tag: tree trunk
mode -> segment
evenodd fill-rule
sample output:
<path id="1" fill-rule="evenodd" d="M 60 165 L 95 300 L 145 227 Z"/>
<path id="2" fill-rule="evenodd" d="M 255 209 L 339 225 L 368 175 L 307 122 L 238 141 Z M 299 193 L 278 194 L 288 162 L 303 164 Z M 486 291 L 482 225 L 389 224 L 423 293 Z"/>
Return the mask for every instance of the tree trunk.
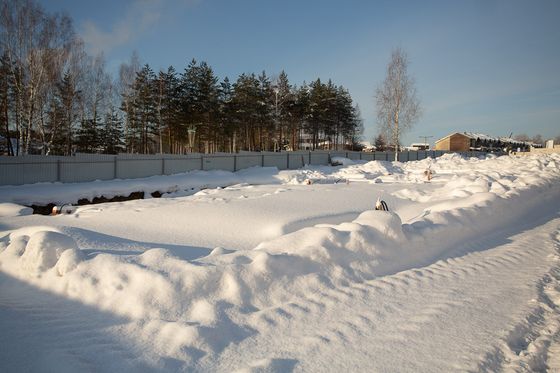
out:
<path id="1" fill-rule="evenodd" d="M 395 114 L 395 162 L 398 161 L 399 143 L 399 114 L 398 110 Z"/>

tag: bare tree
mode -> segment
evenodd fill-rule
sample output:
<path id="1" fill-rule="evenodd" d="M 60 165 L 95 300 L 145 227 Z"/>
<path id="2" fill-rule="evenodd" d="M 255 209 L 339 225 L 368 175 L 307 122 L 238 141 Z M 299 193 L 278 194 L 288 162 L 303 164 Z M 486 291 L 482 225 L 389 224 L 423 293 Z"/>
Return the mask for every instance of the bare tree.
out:
<path id="1" fill-rule="evenodd" d="M 104 55 L 100 52 L 96 57 L 87 59 L 87 68 L 84 77 L 84 90 L 88 93 L 85 98 L 86 114 L 91 121 L 96 124 L 98 123 L 102 114 L 107 110 L 109 97 L 108 93 L 112 84 L 110 75 L 106 72 Z"/>
<path id="2" fill-rule="evenodd" d="M 541 134 L 538 134 L 534 136 L 533 137 L 531 140 L 534 144 L 541 145 L 545 144 Z"/>
<path id="3" fill-rule="evenodd" d="M 13 104 L 14 118 L 19 139 L 18 146 L 24 155 L 31 150 L 31 141 L 37 134 L 43 143 L 43 152 L 45 148 L 45 119 L 52 99 L 53 87 L 60 79 L 71 50 L 76 38 L 71 19 L 66 15 L 57 14 L 49 15 L 33 0 L 10 1 L 0 0 L 0 48 L 12 65 L 11 73 L 14 95 Z"/>
<path id="4" fill-rule="evenodd" d="M 31 134 L 36 95 L 41 81 L 42 70 L 40 68 L 41 53 L 37 46 L 41 38 L 40 26 L 42 21 L 43 15 L 42 9 L 33 2 L 28 0 L 18 2 L 2 1 L 0 23 L 2 31 L 2 49 L 7 53 L 8 59 L 15 65 L 12 70 L 16 105 L 16 129 L 19 134 L 18 147 L 23 146 L 23 153 L 27 152 Z"/>
<path id="5" fill-rule="evenodd" d="M 407 74 L 408 60 L 406 53 L 402 49 L 398 48 L 392 52 L 391 60 L 388 65 L 387 70 L 387 75 L 383 83 L 377 88 L 375 97 L 376 99 L 377 115 L 378 121 L 381 131 L 390 135 L 387 140 L 388 142 L 393 141 L 395 148 L 395 161 L 398 161 L 398 152 L 401 134 L 412 127 L 421 115 L 421 110 L 419 101 L 416 96 L 415 80 Z"/>
<path id="6" fill-rule="evenodd" d="M 514 139 L 520 141 L 529 142 L 531 140 L 529 136 L 527 134 L 523 133 L 524 134 L 519 134 L 514 136 Z"/>
<path id="7" fill-rule="evenodd" d="M 134 153 L 134 142 L 130 140 L 130 132 L 133 127 L 135 127 L 133 111 L 134 105 L 133 86 L 137 72 L 140 71 L 140 59 L 137 52 L 133 50 L 129 63 L 122 63 L 119 68 L 118 90 L 122 99 L 122 105 L 121 110 L 126 114 L 125 117 L 124 129 L 126 142 L 127 151 Z"/>

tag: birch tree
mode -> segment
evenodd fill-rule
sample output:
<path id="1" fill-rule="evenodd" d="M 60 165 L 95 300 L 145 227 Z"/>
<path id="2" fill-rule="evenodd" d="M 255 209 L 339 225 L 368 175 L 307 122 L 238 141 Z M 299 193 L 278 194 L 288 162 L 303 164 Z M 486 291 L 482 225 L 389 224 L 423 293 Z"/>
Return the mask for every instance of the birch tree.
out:
<path id="1" fill-rule="evenodd" d="M 395 161 L 398 161 L 398 151 L 400 143 L 400 138 L 403 133 L 411 128 L 421 115 L 421 110 L 419 100 L 417 99 L 415 83 L 414 79 L 409 75 L 407 70 L 409 61 L 405 52 L 401 49 L 397 47 L 392 53 L 391 59 L 387 68 L 387 75 L 385 79 L 377 89 L 375 97 L 376 101 L 377 115 L 378 123 L 382 132 L 389 134 L 387 141 L 393 142 L 395 149 Z"/>

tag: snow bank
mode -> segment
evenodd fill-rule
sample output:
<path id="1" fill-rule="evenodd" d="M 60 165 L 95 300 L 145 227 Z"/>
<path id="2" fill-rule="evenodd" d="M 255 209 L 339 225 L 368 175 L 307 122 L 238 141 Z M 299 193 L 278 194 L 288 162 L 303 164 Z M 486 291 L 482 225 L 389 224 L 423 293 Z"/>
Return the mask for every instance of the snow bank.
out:
<path id="1" fill-rule="evenodd" d="M 348 158 L 342 157 L 332 157 L 331 160 L 331 165 L 334 166 L 348 166 L 353 165 L 356 163 L 354 161 Z"/>
<path id="2" fill-rule="evenodd" d="M 11 217 L 31 215 L 33 212 L 32 208 L 12 203 L 0 203 L 0 217 Z"/>
<path id="3" fill-rule="evenodd" d="M 93 306 L 137 321 L 131 325 L 147 341 L 161 347 L 166 354 L 175 358 L 190 361 L 203 354 L 220 353 L 229 343 L 241 340 L 256 332 L 243 321 L 249 319 L 252 326 L 272 322 L 263 316 L 264 311 L 274 309 L 296 297 L 407 269 L 442 255 L 473 235 L 487 234 L 511 223 L 525 215 L 529 216 L 560 196 L 560 172 L 556 164 L 558 157 L 522 158 L 505 157 L 484 160 L 445 156 L 439 159 L 406 164 L 371 162 L 324 173 L 320 168 L 279 173 L 288 184 L 314 174 L 323 180 L 344 175 L 371 175 L 366 178 L 383 176 L 397 182 L 404 180 L 424 182 L 418 175 L 428 167 L 435 171 L 434 182 L 441 186 L 429 194 L 419 195 L 412 190 L 399 192 L 398 197 L 433 202 L 421 215 L 403 224 L 399 216 L 392 212 L 366 211 L 352 221 L 339 224 L 322 224 L 302 229 L 262 243 L 252 250 L 229 251 L 218 247 L 210 255 L 197 260 L 185 261 L 162 249 L 151 249 L 140 255 L 123 256 L 100 254 L 84 258 L 71 238 L 59 232 L 49 232 L 33 227 L 15 231 L 3 238 L 0 255 L 0 269 L 18 278 Z M 262 363 L 263 368 L 274 365 L 270 360 Z M 268 175 L 260 175 L 255 178 L 260 181 Z M 259 369 L 260 363 L 247 370 Z M 232 175 L 220 174 L 227 179 Z"/>
<path id="4" fill-rule="evenodd" d="M 85 258 L 76 243 L 71 237 L 55 231 L 37 228 L 35 232 L 29 235 L 25 234 L 29 229 L 14 232 L 8 236 L 9 240 L 5 249 L 1 254 L 3 259 L 2 263 L 12 264 L 19 268 L 21 272 L 26 273 L 31 276 L 39 276 L 45 272 L 52 272 L 57 275 L 61 276 L 74 269 Z"/>

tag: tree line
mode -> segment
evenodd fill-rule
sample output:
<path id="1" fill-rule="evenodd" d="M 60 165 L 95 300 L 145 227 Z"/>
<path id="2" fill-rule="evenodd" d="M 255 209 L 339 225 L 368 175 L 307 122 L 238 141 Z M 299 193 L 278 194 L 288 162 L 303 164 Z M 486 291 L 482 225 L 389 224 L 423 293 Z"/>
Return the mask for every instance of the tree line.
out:
<path id="1" fill-rule="evenodd" d="M 172 66 L 156 73 L 148 64 L 141 65 L 138 53 L 133 53 L 129 61 L 121 64 L 115 77 L 108 73 L 103 55 L 89 56 L 82 40 L 76 33 L 71 18 L 64 14 L 49 14 L 33 0 L 0 0 L 0 114 L 2 145 L 5 153 L 12 155 L 37 153 L 68 155 L 77 152 L 114 154 L 119 152 L 140 153 L 235 152 L 242 150 L 254 151 L 297 150 L 302 144 L 311 149 L 349 147 L 356 145 L 364 129 L 359 111 L 347 89 L 330 81 L 315 80 L 298 86 L 290 83 L 284 70 L 274 79 L 265 73 L 242 73 L 235 81 L 218 77 L 207 63 L 193 60 L 180 73 Z"/>

